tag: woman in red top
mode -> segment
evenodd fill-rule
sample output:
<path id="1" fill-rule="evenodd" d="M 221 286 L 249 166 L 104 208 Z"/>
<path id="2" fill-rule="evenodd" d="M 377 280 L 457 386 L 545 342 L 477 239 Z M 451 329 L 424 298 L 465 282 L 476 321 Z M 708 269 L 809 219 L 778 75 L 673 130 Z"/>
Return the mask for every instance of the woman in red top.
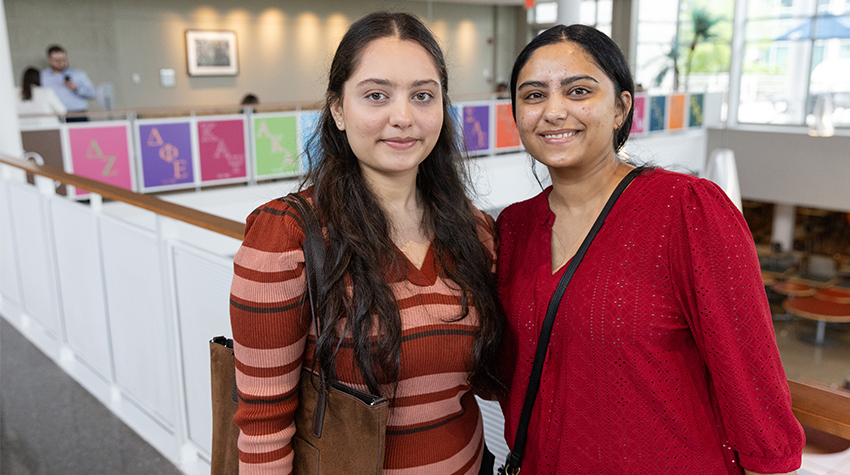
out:
<path id="1" fill-rule="evenodd" d="M 790 395 L 779 357 L 754 245 L 745 220 L 721 189 L 708 181 L 659 169 L 648 169 L 635 178 L 616 203 L 567 288 L 557 314 L 530 423 L 522 471 L 537 474 L 689 474 L 792 473 L 800 466 L 804 435 L 792 413 Z M 513 445 L 542 321 L 549 302 L 567 265 L 618 183 L 633 167 L 618 155 L 630 132 L 634 85 L 624 56 L 608 37 L 589 26 L 556 26 L 535 38 L 518 57 L 511 78 L 512 111 L 528 154 L 548 168 L 553 185 L 532 199 L 507 207 L 497 221 L 500 243 L 497 273 L 502 301 L 509 318 L 505 366 L 511 396 L 503 400 L 508 444 Z"/>

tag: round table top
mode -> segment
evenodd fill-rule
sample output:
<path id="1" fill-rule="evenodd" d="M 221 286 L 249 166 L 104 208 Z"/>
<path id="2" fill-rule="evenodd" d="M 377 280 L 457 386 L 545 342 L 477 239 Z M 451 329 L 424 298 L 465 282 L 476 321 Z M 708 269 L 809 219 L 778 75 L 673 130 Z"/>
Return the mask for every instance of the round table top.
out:
<path id="1" fill-rule="evenodd" d="M 790 282 L 786 282 L 778 282 L 771 286 L 772 290 L 780 294 L 797 297 L 811 296 L 815 294 L 815 289 L 807 285 Z"/>
<path id="2" fill-rule="evenodd" d="M 788 312 L 807 319 L 831 322 L 850 322 L 850 304 L 845 304 L 832 302 L 812 297 L 798 297 L 784 300 L 783 306 Z"/>
<path id="3" fill-rule="evenodd" d="M 831 302 L 843 304 L 850 304 L 850 289 L 835 287 L 831 288 L 823 289 L 818 289 L 815 295 L 816 298 Z"/>

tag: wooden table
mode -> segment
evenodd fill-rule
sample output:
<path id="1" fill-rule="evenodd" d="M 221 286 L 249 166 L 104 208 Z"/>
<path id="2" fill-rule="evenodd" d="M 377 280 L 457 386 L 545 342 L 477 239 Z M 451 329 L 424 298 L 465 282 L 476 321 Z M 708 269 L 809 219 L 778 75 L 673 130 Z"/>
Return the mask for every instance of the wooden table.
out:
<path id="1" fill-rule="evenodd" d="M 772 285 L 771 288 L 774 292 L 791 297 L 810 297 L 815 295 L 816 291 L 814 288 L 808 285 L 784 281 L 780 281 Z"/>
<path id="2" fill-rule="evenodd" d="M 777 282 L 776 277 L 771 273 L 767 271 L 762 271 L 761 276 L 763 283 L 766 287 L 769 287 L 773 285 Z"/>
<path id="3" fill-rule="evenodd" d="M 813 297 L 799 297 L 786 299 L 783 303 L 783 307 L 791 314 L 818 322 L 816 336 L 811 342 L 818 346 L 823 346 L 827 345 L 827 341 L 825 337 L 826 322 L 850 323 L 850 304 L 838 303 Z"/>
<path id="4" fill-rule="evenodd" d="M 832 287 L 825 289 L 817 289 L 815 296 L 816 298 L 830 302 L 842 304 L 850 304 L 850 289 L 838 287 Z"/>

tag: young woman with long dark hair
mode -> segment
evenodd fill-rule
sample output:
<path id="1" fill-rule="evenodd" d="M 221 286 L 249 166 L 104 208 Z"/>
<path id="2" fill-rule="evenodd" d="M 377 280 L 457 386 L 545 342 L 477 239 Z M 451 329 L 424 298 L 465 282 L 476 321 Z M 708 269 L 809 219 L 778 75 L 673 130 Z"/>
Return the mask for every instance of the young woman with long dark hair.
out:
<path id="1" fill-rule="evenodd" d="M 804 433 L 792 413 L 787 381 L 780 360 L 753 241 L 743 217 L 720 188 L 708 181 L 660 169 L 641 171 L 617 200 L 573 275 L 558 309 L 529 426 L 522 474 L 695 474 L 788 473 L 800 467 Z M 511 79 L 511 100 L 521 139 L 530 156 L 547 167 L 553 185 L 534 198 L 505 208 L 498 220 L 500 243 L 497 275 L 507 319 L 505 374 L 510 376 L 510 396 L 502 400 L 508 444 L 513 447 L 543 317 L 565 269 L 621 180 L 635 168 L 618 154 L 628 138 L 632 122 L 634 86 L 626 60 L 614 41 L 592 27 L 576 25 L 553 27 L 532 40 L 515 61 Z"/>
<path id="2" fill-rule="evenodd" d="M 472 392 L 492 396 L 504 390 L 497 375 L 497 352 L 500 346 L 504 317 L 495 291 L 493 219 L 473 207 L 469 198 L 456 125 L 449 113 L 448 77 L 442 52 L 430 31 L 416 18 L 406 14 L 375 13 L 355 22 L 343 37 L 332 62 L 321 120 L 308 150 L 310 166 L 302 195 L 311 201 L 326 234 L 325 295 L 320 318 L 324 329 L 317 342 L 305 304 L 304 233 L 282 198 L 263 205 L 248 217 L 244 243 L 234 260 L 235 273 L 231 297 L 231 315 L 240 402 L 235 420 L 240 429 L 240 473 L 290 473 L 293 461 L 291 448 L 300 369 L 319 367 L 342 382 L 387 397 L 391 403 L 387 432 L 385 469 L 401 474 L 478 474 L 484 449 L 481 416 Z"/>

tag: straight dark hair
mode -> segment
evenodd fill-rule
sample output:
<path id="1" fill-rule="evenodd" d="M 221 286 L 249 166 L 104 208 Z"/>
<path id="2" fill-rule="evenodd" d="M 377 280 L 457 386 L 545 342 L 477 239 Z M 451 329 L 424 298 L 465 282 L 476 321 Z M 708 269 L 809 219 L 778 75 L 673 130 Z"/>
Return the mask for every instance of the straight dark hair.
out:
<path id="1" fill-rule="evenodd" d="M 626 59 L 619 47 L 606 35 L 595 28 L 579 24 L 574 24 L 569 26 L 557 25 L 548 29 L 536 37 L 524 48 L 515 61 L 511 76 L 511 101 L 514 118 L 516 122 L 516 92 L 518 75 L 536 50 L 544 46 L 566 42 L 571 42 L 580 46 L 583 50 L 608 77 L 614 84 L 618 102 L 621 92 L 626 91 L 634 98 L 634 82 Z M 632 124 L 634 111 L 634 99 L 623 123 L 617 130 L 613 139 L 614 152 L 619 152 L 623 147 L 629 136 Z"/>
<path id="2" fill-rule="evenodd" d="M 365 181 L 357 158 L 350 147 L 346 134 L 336 127 L 330 108 L 343 99 L 344 85 L 358 67 L 364 50 L 375 40 L 388 37 L 415 42 L 428 52 L 440 76 L 443 108 L 442 129 L 433 150 L 419 166 L 416 181 L 417 192 L 423 204 L 422 230 L 433 237 L 433 246 L 439 267 L 461 292 L 461 312 L 454 321 L 465 319 L 473 305 L 480 321 L 473 346 L 469 382 L 479 393 L 500 395 L 505 389 L 498 376 L 497 364 L 505 320 L 497 295 L 495 278 L 492 272 L 493 257 L 479 238 L 478 229 L 480 222 L 467 195 L 469 181 L 464 168 L 457 125 L 450 112 L 451 105 L 448 95 L 448 76 L 443 54 L 434 36 L 420 20 L 410 14 L 379 12 L 369 15 L 353 23 L 342 39 L 331 64 L 325 102 L 318 125 L 306 148 L 309 170 L 302 186 L 314 185 L 314 206 L 320 219 L 327 228 L 325 300 L 321 320 L 324 330 L 316 344 L 314 361 L 328 374 L 334 374 L 336 349 L 344 336 L 353 337 L 355 363 L 371 392 L 381 394 L 380 384 L 389 384 L 395 390 L 399 377 L 401 338 L 401 319 L 398 303 L 388 282 L 393 276 L 405 275 L 407 268 L 390 237 L 392 225 L 377 198 Z M 345 335 L 337 331 L 342 320 L 346 318 Z"/>
<path id="3" fill-rule="evenodd" d="M 32 90 L 33 86 L 40 86 L 40 73 L 37 69 L 30 67 L 25 70 L 22 81 L 21 94 L 21 99 L 25 101 L 32 100 Z"/>

